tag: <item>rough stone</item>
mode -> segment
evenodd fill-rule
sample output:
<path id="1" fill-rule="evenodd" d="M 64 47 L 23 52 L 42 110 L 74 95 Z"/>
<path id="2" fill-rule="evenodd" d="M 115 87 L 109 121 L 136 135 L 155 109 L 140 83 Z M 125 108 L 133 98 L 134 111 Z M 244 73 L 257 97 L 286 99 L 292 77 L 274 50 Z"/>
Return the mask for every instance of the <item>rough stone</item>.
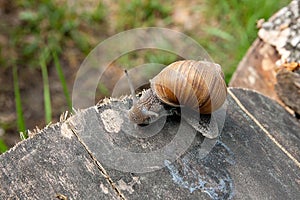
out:
<path id="1" fill-rule="evenodd" d="M 56 124 L 43 130 L 32 138 L 26 140 L 19 143 L 9 151 L 0 156 L 0 199 L 56 199 L 57 196 L 62 195 L 70 199 L 119 199 L 117 194 L 108 182 L 104 174 L 100 171 L 95 163 L 82 144 L 77 140 L 75 136 L 71 138 L 65 137 L 62 133 L 61 124 Z"/>
<path id="2" fill-rule="evenodd" d="M 33 137 L 22 142 L 8 152 L 0 156 L 0 199 L 46 199 L 60 194 L 70 199 L 241 199 L 298 199 L 300 195 L 300 166 L 299 162 L 300 140 L 300 125 L 298 120 L 292 116 L 276 102 L 254 91 L 230 88 L 227 103 L 228 103 L 225 123 L 219 138 L 215 140 L 206 139 L 178 117 L 172 116 L 154 125 L 140 127 L 136 127 L 129 123 L 124 111 L 131 103 L 130 99 L 122 100 L 112 100 L 108 103 L 81 111 L 61 124 L 53 125 L 37 134 Z M 123 123 L 119 132 L 110 132 L 106 130 L 100 115 L 108 109 L 118 111 L 123 119 Z M 63 130 L 67 128 L 75 135 L 67 138 L 61 132 L 62 124 L 68 125 Z M 184 151 L 180 152 L 175 151 L 184 145 L 188 146 Z"/>

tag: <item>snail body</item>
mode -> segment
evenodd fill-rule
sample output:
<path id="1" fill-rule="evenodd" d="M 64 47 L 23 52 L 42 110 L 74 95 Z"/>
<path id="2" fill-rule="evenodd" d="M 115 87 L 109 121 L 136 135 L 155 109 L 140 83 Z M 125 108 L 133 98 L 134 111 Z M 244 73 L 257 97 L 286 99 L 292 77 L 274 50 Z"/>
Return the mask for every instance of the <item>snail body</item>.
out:
<path id="1" fill-rule="evenodd" d="M 204 61 L 184 60 L 182 61 L 178 61 L 171 64 L 165 68 L 156 76 L 150 81 L 150 89 L 143 91 L 142 95 L 139 100 L 136 99 L 133 87 L 131 84 L 131 90 L 134 101 L 132 106 L 128 113 L 130 120 L 134 123 L 139 124 L 150 123 L 163 115 L 167 115 L 171 113 L 164 111 L 164 104 L 175 107 L 184 106 L 196 111 L 201 114 L 209 114 L 220 108 L 226 100 L 227 92 L 227 88 L 224 79 L 224 75 L 219 64 Z"/>

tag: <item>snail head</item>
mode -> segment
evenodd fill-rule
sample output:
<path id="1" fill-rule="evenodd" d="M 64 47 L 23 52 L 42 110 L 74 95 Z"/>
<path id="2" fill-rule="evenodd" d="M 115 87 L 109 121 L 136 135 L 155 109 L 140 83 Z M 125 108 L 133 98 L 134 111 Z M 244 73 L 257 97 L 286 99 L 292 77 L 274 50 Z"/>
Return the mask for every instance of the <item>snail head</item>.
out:
<path id="1" fill-rule="evenodd" d="M 148 124 L 156 120 L 154 120 L 154 119 L 159 117 L 158 113 L 155 112 L 150 110 L 151 106 L 151 101 L 150 101 L 153 97 L 152 90 L 147 90 L 143 92 L 141 98 L 138 100 L 136 97 L 133 85 L 129 77 L 127 70 L 125 70 L 125 74 L 126 74 L 131 93 L 133 100 L 133 105 L 129 111 L 128 112 L 128 116 L 131 121 L 136 124 Z"/>
<path id="2" fill-rule="evenodd" d="M 159 116 L 158 114 L 152 111 L 150 111 L 144 108 L 142 108 L 136 105 L 133 105 L 131 109 L 128 112 L 129 119 L 134 123 L 137 124 L 148 124 L 152 122 L 154 118 L 158 118 Z"/>

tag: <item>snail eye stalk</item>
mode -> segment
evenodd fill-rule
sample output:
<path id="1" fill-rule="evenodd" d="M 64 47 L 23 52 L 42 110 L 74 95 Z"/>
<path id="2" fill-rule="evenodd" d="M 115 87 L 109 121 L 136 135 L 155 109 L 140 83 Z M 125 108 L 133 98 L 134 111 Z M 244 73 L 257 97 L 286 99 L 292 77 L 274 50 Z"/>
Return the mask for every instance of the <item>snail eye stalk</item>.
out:
<path id="1" fill-rule="evenodd" d="M 127 79 L 130 89 L 133 100 L 133 105 L 136 105 L 137 103 L 137 99 L 135 95 L 135 91 L 134 88 L 133 83 L 132 83 L 127 70 L 125 69 L 124 71 L 126 75 Z"/>

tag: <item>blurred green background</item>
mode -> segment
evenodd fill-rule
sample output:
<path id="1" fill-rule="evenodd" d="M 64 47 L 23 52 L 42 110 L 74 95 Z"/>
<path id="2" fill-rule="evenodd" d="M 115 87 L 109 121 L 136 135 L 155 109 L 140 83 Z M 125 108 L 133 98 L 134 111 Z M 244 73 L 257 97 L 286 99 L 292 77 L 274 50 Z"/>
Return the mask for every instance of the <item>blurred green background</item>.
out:
<path id="1" fill-rule="evenodd" d="M 278 10 L 290 2 L 286 0 L 226 0 L 222 1 L 214 0 L 169 1 L 147 0 L 121 0 L 117 1 L 75 0 L 0 0 L 0 153 L 4 152 L 20 140 L 21 131 L 21 138 L 26 138 L 29 130 L 41 128 L 53 121 L 58 121 L 60 114 L 71 109 L 71 91 L 76 73 L 80 65 L 86 56 L 98 43 L 119 32 L 138 27 L 165 27 L 182 32 L 193 38 L 202 45 L 214 60 L 222 66 L 228 83 L 239 62 L 257 36 L 256 21 L 262 18 L 267 19 Z M 134 66 L 138 64 L 153 62 L 168 64 L 176 59 L 176 56 L 154 51 L 152 52 L 132 53 L 121 57 L 115 64 L 119 65 Z M 100 83 L 97 93 L 99 99 L 110 94 L 110 88 Z M 112 68 L 111 73 L 118 72 L 117 69 Z"/>

